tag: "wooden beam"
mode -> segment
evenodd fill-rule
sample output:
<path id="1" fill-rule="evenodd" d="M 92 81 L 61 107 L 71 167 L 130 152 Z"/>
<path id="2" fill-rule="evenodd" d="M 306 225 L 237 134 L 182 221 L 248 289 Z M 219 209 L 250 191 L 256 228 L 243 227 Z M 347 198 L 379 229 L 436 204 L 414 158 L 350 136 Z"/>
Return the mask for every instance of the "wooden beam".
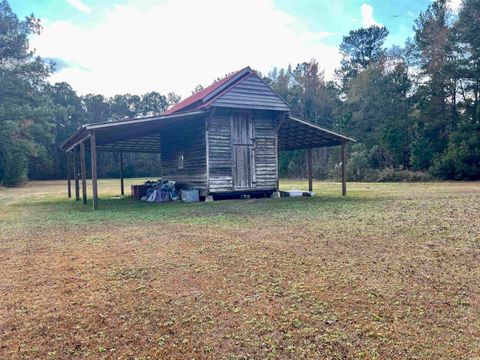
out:
<path id="1" fill-rule="evenodd" d="M 71 198 L 72 194 L 71 189 L 71 154 L 72 153 L 68 152 L 66 154 L 66 164 L 67 182 L 67 188 L 68 198 Z"/>
<path id="2" fill-rule="evenodd" d="M 120 152 L 120 179 L 121 195 L 124 195 L 124 163 L 123 152 Z"/>
<path id="3" fill-rule="evenodd" d="M 278 131 L 275 140 L 275 148 L 276 174 L 276 190 L 278 193 L 280 184 L 279 175 L 279 157 L 280 155 L 279 146 Z"/>
<path id="4" fill-rule="evenodd" d="M 75 147 L 72 152 L 73 156 L 73 170 L 74 174 L 75 190 L 75 197 L 76 201 L 79 201 L 80 199 L 79 177 L 78 164 L 78 147 Z"/>
<path id="5" fill-rule="evenodd" d="M 341 156 L 341 164 L 342 178 L 342 196 L 346 196 L 346 153 L 346 146 L 345 142 L 342 143 Z"/>
<path id="6" fill-rule="evenodd" d="M 212 118 L 215 111 L 215 108 L 213 108 L 209 115 L 205 117 L 205 132 L 204 130 L 205 138 L 206 161 L 206 176 L 207 192 L 209 191 L 210 187 L 210 147 L 209 142 L 210 144 L 209 135 L 209 124 Z"/>
<path id="7" fill-rule="evenodd" d="M 69 147 L 64 150 L 66 151 L 70 151 L 77 146 L 82 143 L 86 140 L 87 140 L 89 135 L 87 135 L 83 137 L 79 140 L 70 145 Z"/>
<path id="8" fill-rule="evenodd" d="M 94 210 L 98 209 L 98 199 L 97 176 L 97 164 L 96 141 L 96 137 L 95 130 L 93 130 L 92 129 L 90 138 L 91 160 L 91 167 L 92 185 L 93 207 Z"/>
<path id="9" fill-rule="evenodd" d="M 86 168 L 85 149 L 85 145 L 83 141 L 81 144 L 80 142 L 80 158 L 81 170 L 82 184 L 82 188 L 83 204 L 87 204 L 87 198 L 86 177 Z"/>
<path id="10" fill-rule="evenodd" d="M 312 170 L 313 166 L 312 155 L 312 149 L 310 148 L 308 148 L 307 153 L 307 157 L 308 157 L 307 161 L 308 173 L 308 179 L 309 191 L 312 192 L 313 190 L 313 179 Z"/>

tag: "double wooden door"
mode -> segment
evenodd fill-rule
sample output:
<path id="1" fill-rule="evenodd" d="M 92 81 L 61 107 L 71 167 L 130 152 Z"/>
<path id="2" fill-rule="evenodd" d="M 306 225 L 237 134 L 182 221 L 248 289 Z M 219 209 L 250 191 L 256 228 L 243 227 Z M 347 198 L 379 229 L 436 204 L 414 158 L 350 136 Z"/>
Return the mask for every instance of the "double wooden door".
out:
<path id="1" fill-rule="evenodd" d="M 233 114 L 232 121 L 233 169 L 233 181 L 235 190 L 250 189 L 255 186 L 255 145 L 253 119 L 250 117 L 248 112 L 238 112 Z"/>

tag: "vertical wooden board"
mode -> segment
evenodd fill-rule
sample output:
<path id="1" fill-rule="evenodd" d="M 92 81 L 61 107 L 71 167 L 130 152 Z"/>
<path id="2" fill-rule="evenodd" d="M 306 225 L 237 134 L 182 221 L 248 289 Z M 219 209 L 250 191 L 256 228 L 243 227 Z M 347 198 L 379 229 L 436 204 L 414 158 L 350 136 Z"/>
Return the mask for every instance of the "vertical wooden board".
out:
<path id="1" fill-rule="evenodd" d="M 85 146 L 84 142 L 80 142 L 80 158 L 81 168 L 82 186 L 82 190 L 83 204 L 87 204 L 87 198 L 86 177 L 86 167 L 85 150 Z"/>
<path id="2" fill-rule="evenodd" d="M 204 132 L 205 140 L 205 146 L 206 166 L 206 182 L 207 194 L 208 192 L 210 187 L 210 183 L 209 178 L 210 180 L 210 167 L 209 162 L 210 164 L 209 155 L 209 136 L 208 123 L 209 119 L 213 116 L 214 112 L 214 110 L 209 116 L 205 118 Z"/>
<path id="3" fill-rule="evenodd" d="M 120 152 L 120 181 L 121 195 L 124 195 L 124 159 L 123 152 Z"/>
<path id="4" fill-rule="evenodd" d="M 257 111 L 254 114 L 254 134 L 255 140 L 254 155 L 255 184 L 257 189 L 273 190 L 278 189 L 278 181 L 277 134 L 277 115 L 275 112 Z"/>
<path id="5" fill-rule="evenodd" d="M 250 189 L 254 187 L 253 179 L 254 163 L 252 160 L 252 154 L 254 145 L 253 130 L 253 123 L 248 112 L 243 111 L 241 112 L 235 112 L 232 118 L 232 129 L 233 151 L 234 161 L 233 165 L 234 177 L 234 188 L 238 190 L 246 189 Z"/>
<path id="6" fill-rule="evenodd" d="M 231 112 L 217 109 L 213 115 L 208 118 L 208 179 L 210 192 L 224 192 L 233 190 L 233 180 L 234 174 L 233 163 L 235 155 L 233 148 L 232 130 L 233 128 Z"/>
<path id="7" fill-rule="evenodd" d="M 66 154 L 66 164 L 67 182 L 67 188 L 68 198 L 71 198 L 72 194 L 71 189 L 71 154 L 72 153 L 68 152 Z"/>
<path id="8" fill-rule="evenodd" d="M 233 143 L 235 143 L 234 138 L 236 139 L 236 134 L 234 126 L 234 118 L 233 113 L 231 113 L 230 120 L 230 128 L 231 134 L 230 138 L 231 140 L 232 172 L 232 191 L 236 186 L 236 184 L 238 180 L 236 163 L 237 161 L 236 148 Z"/>
<path id="9" fill-rule="evenodd" d="M 346 196 L 346 163 L 345 165 L 346 157 L 346 144 L 344 143 L 342 143 L 341 155 L 342 169 L 341 167 L 342 175 L 342 196 Z"/>
<path id="10" fill-rule="evenodd" d="M 90 138 L 91 160 L 91 166 L 92 186 L 93 208 L 94 210 L 98 209 L 98 198 L 97 175 L 97 162 L 96 139 L 96 134 L 94 130 L 92 130 Z"/>
<path id="11" fill-rule="evenodd" d="M 313 190 L 313 171 L 312 166 L 313 168 L 312 153 L 312 149 L 310 148 L 308 148 L 307 154 L 308 178 L 308 187 L 310 192 L 314 191 Z"/>
<path id="12" fill-rule="evenodd" d="M 78 160 L 79 154 L 78 147 L 73 148 L 73 170 L 74 174 L 75 192 L 75 197 L 76 201 L 80 201 L 80 193 L 78 164 Z"/>
<path id="13" fill-rule="evenodd" d="M 251 114 L 249 117 L 249 141 L 252 145 L 250 148 L 249 166 L 248 168 L 250 173 L 249 176 L 250 185 L 252 188 L 256 186 L 256 168 L 255 157 L 256 141 L 255 124 L 255 120 L 254 118 Z"/>
<path id="14" fill-rule="evenodd" d="M 208 122 L 209 160 L 209 187 L 211 192 L 223 192 L 235 190 L 265 189 L 272 190 L 277 188 L 277 137 L 277 126 L 276 119 L 277 113 L 270 111 L 251 111 L 239 110 L 231 111 L 218 108 L 215 114 Z M 249 125 L 242 125 L 242 120 L 236 121 L 240 114 L 248 114 Z M 236 166 L 237 162 L 245 164 L 246 160 L 249 163 L 245 166 Z M 248 146 L 240 146 L 234 144 L 243 144 Z M 244 181 L 240 179 L 249 179 L 249 181 Z M 241 149 L 246 147 L 251 149 Z"/>
<path id="15" fill-rule="evenodd" d="M 276 191 L 279 191 L 279 156 L 278 145 L 279 147 L 278 140 L 278 135 L 275 139 L 275 154 L 276 168 L 275 173 L 276 171 Z"/>
<path id="16" fill-rule="evenodd" d="M 175 124 L 165 129 L 160 132 L 161 139 L 161 154 L 162 178 L 176 181 L 179 186 L 191 187 L 203 190 L 207 190 L 207 175 L 205 125 L 205 119 L 193 119 L 181 123 Z M 179 168 L 179 154 L 184 154 L 184 164 L 183 168 Z"/>

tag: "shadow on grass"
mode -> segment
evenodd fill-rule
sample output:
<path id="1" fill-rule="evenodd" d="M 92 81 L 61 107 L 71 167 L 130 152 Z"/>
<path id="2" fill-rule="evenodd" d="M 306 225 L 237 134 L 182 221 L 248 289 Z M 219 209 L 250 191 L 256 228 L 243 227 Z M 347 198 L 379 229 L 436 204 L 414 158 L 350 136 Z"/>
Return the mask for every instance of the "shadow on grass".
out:
<path id="1" fill-rule="evenodd" d="M 63 222 L 67 224 L 75 224 L 116 222 L 124 224 L 162 222 L 193 224 L 227 223 L 243 221 L 254 218 L 259 219 L 265 218 L 282 221 L 291 221 L 297 219 L 307 220 L 323 217 L 329 214 L 361 211 L 367 207 L 372 207 L 387 199 L 379 196 L 372 197 L 358 194 L 345 197 L 328 195 L 322 195 L 311 198 L 304 197 L 294 198 L 269 199 L 225 200 L 208 203 L 149 203 L 128 197 L 121 198 L 115 197 L 104 197 L 99 199 L 99 207 L 98 211 L 93 211 L 91 200 L 87 205 L 70 199 L 54 198 L 46 199 L 28 204 L 21 203 L 22 207 L 26 205 L 32 207 L 38 219 L 43 219 L 47 222 Z"/>

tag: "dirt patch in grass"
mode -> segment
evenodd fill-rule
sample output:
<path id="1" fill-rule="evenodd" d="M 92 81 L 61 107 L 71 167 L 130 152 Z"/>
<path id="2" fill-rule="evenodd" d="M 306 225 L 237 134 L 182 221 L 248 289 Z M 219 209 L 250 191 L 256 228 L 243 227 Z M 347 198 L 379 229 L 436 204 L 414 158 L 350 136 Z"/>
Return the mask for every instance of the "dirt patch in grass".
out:
<path id="1" fill-rule="evenodd" d="M 337 184 L 317 184 L 320 197 L 309 199 L 227 201 L 210 204 L 154 206 L 104 198 L 113 195 L 113 182 L 103 182 L 103 209 L 97 213 L 61 198 L 56 193 L 62 185 L 54 183 L 35 194 L 31 203 L 15 196 L 16 189 L 0 191 L 3 218 L 0 227 L 0 358 L 198 358 L 224 359 L 271 358 L 363 358 L 474 359 L 480 357 L 480 184 L 352 184 L 349 198 L 343 199 L 337 195 Z M 302 187 L 303 183 L 289 183 L 284 186 Z"/>

